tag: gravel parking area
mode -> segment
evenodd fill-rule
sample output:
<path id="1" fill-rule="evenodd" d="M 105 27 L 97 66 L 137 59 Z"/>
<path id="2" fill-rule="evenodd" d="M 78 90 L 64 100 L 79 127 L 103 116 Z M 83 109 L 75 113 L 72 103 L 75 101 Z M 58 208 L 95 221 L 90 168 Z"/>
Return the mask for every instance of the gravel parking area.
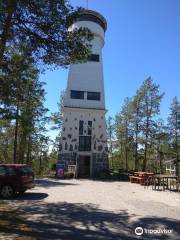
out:
<path id="1" fill-rule="evenodd" d="M 10 201 L 3 201 L 8 203 L 13 207 L 17 208 L 17 215 L 24 217 L 24 222 L 32 231 L 18 231 L 12 228 L 10 233 L 4 228 L 0 226 L 0 239 L 20 239 L 77 240 L 85 239 L 86 240 L 95 240 L 99 239 L 108 240 L 116 240 L 148 239 L 179 239 L 180 233 L 179 227 L 180 213 L 180 194 L 166 191 L 162 192 L 151 191 L 151 187 L 148 188 L 127 182 L 96 181 L 90 180 L 65 180 L 39 179 L 34 189 L 29 191 L 22 197 L 18 196 Z M 143 235 L 137 236 L 134 232 L 136 227 L 143 227 Z M 4 217 L 1 214 L 1 219 Z"/>

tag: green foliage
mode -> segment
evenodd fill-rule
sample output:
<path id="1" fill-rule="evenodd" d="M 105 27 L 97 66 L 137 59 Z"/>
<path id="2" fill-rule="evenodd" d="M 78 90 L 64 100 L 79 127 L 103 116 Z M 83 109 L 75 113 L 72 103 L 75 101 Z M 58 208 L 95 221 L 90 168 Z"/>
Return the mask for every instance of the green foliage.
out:
<path id="1" fill-rule="evenodd" d="M 133 136 L 132 129 L 130 123 L 130 122 L 132 118 L 131 114 L 132 112 L 132 108 L 131 99 L 126 98 L 124 102 L 124 104 L 120 113 L 118 113 L 115 117 L 115 129 L 116 135 L 118 139 L 118 142 L 120 153 L 121 158 L 124 158 L 125 163 L 125 167 L 126 171 L 129 169 L 128 162 L 130 162 L 131 161 L 127 160 L 131 158 L 130 154 L 132 150 L 133 152 Z"/>
<path id="2" fill-rule="evenodd" d="M 171 105 L 170 111 L 170 115 L 168 119 L 168 125 L 165 125 L 164 121 L 157 117 L 160 112 L 160 103 L 164 94 L 159 94 L 159 85 L 154 84 L 151 78 L 148 78 L 136 92 L 136 95 L 130 99 L 126 98 L 122 107 L 122 110 L 115 116 L 114 127 L 114 131 L 116 136 L 111 154 L 109 159 L 110 161 L 110 167 L 118 170 L 123 169 L 127 172 L 130 170 L 147 170 L 161 173 L 165 173 L 165 161 L 167 160 L 176 158 L 176 170 L 178 166 L 180 150 L 179 146 L 180 144 L 180 131 L 178 125 L 178 114 L 180 110 L 180 105 L 178 100 L 175 96 Z"/>
<path id="3" fill-rule="evenodd" d="M 147 155 L 149 150 L 148 148 L 150 147 L 153 136 L 156 130 L 155 128 L 155 124 L 154 117 L 158 115 L 160 111 L 160 103 L 164 94 L 159 94 L 159 85 L 157 85 L 153 82 L 151 78 L 146 79 L 140 88 L 140 92 L 143 96 L 142 101 L 142 105 L 143 119 L 142 128 L 144 147 L 144 153 L 143 170 L 147 169 L 146 168 L 147 160 Z"/>
<path id="4" fill-rule="evenodd" d="M 46 116 L 47 110 L 43 105 L 45 98 L 44 83 L 40 82 L 38 78 L 39 76 L 39 72 L 33 59 L 27 53 L 23 47 L 20 49 L 11 51 L 11 57 L 8 59 L 6 67 L 0 73 L 0 86 L 1 84 L 0 93 L 0 132 L 1 130 L 0 141 L 2 143 L 0 147 L 0 158 L 2 162 L 26 163 L 31 164 L 35 159 L 42 158 L 48 150 L 49 139 L 45 135 L 46 130 L 45 126 L 47 118 Z"/>
<path id="5" fill-rule="evenodd" d="M 147 162 L 154 158 L 154 148 L 153 144 L 157 144 L 154 142 L 156 130 L 156 117 L 159 113 L 160 109 L 160 104 L 163 94 L 159 94 L 159 86 L 154 83 L 151 78 L 148 78 L 137 91 L 135 96 L 131 99 L 127 98 L 125 99 L 124 104 L 121 111 L 115 116 L 115 127 L 116 141 L 117 145 L 115 154 L 113 154 L 114 163 L 119 164 L 119 168 L 124 168 L 127 172 L 129 169 L 140 170 L 147 170 Z"/>
<path id="6" fill-rule="evenodd" d="M 64 175 L 65 180 L 66 179 L 70 179 L 74 177 L 74 173 L 70 172 L 65 172 Z"/>
<path id="7" fill-rule="evenodd" d="M 51 170 L 54 171 L 56 171 L 56 163 L 53 163 L 51 166 Z"/>
<path id="8" fill-rule="evenodd" d="M 64 99 L 65 91 L 61 91 L 58 104 L 58 111 L 53 113 L 51 113 L 51 118 L 50 118 L 52 125 L 51 129 L 53 130 L 57 130 L 59 133 L 60 134 L 62 126 L 63 120 L 63 115 Z"/>
<path id="9" fill-rule="evenodd" d="M 59 134 L 54 142 L 51 154 L 49 147 L 52 142 L 47 135 L 47 131 L 46 127 L 49 120 L 47 113 L 48 109 L 44 107 L 45 94 L 44 87 L 44 83 L 39 81 L 39 69 L 43 69 L 45 64 L 47 67 L 66 66 L 71 63 L 83 62 L 88 59 L 90 52 L 90 42 L 93 38 L 92 33 L 87 29 L 80 28 L 69 31 L 69 26 L 72 24 L 73 20 L 83 9 L 74 9 L 67 0 L 43 1 L 25 1 L 21 0 L 17 1 L 3 0 L 0 3 L 0 69 L 0 162 L 28 163 L 33 165 L 37 174 L 44 174 L 57 159 L 57 152 L 59 145 Z M 55 129 L 61 129 L 62 117 L 59 113 L 54 113 L 51 117 Z"/>
<path id="10" fill-rule="evenodd" d="M 0 61 L 1 65 L 6 61 L 7 55 L 6 47 L 11 45 L 15 47 L 23 40 L 29 48 L 30 55 L 37 61 L 41 62 L 46 65 L 65 66 L 70 63 L 79 62 L 83 61 L 88 58 L 90 51 L 89 41 L 92 40 L 93 36 L 88 29 L 76 29 L 70 32 L 68 29 L 70 21 L 72 22 L 72 16 L 75 17 L 83 9 L 75 9 L 65 0 L 49 0 L 45 1 L 27 0 L 28 1 L 21 0 L 17 1 L 7 0 L 2 0 L 0 3 L 0 12 L 1 18 L 0 33 L 1 31 L 0 40 Z"/>
<path id="11" fill-rule="evenodd" d="M 172 103 L 170 107 L 170 114 L 168 119 L 168 123 L 169 137 L 170 137 L 169 140 L 170 144 L 169 148 L 171 152 L 172 156 L 174 156 L 176 159 L 176 174 L 178 175 L 180 174 L 179 169 L 179 164 L 180 158 L 179 160 L 180 150 L 180 128 L 179 124 L 180 120 L 180 102 L 179 102 L 177 97 L 174 97 Z"/>
<path id="12" fill-rule="evenodd" d="M 12 161 L 13 152 L 14 132 L 14 127 L 10 120 L 2 120 L 1 118 L 0 123 L 0 162 L 2 163 L 6 162 L 7 163 L 11 163 Z"/>

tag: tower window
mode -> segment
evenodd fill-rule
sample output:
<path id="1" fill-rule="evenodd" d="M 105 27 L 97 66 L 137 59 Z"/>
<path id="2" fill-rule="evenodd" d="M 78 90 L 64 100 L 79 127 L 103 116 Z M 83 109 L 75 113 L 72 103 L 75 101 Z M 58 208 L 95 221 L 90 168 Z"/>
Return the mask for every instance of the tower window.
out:
<path id="1" fill-rule="evenodd" d="M 84 121 L 80 120 L 79 123 L 79 135 L 83 135 L 83 129 Z"/>
<path id="2" fill-rule="evenodd" d="M 65 150 L 69 149 L 68 148 L 68 145 L 66 141 L 65 146 Z"/>
<path id="3" fill-rule="evenodd" d="M 99 101 L 100 99 L 100 92 L 87 92 L 87 99 L 90 100 L 95 100 Z"/>
<path id="4" fill-rule="evenodd" d="M 88 121 L 88 135 L 92 135 L 92 121 Z"/>
<path id="5" fill-rule="evenodd" d="M 91 151 L 91 136 L 80 136 L 79 139 L 79 151 Z"/>
<path id="6" fill-rule="evenodd" d="M 91 54 L 88 60 L 92 62 L 99 62 L 99 55 L 97 54 Z"/>
<path id="7" fill-rule="evenodd" d="M 84 91 L 81 91 L 71 90 L 71 98 L 74 99 L 84 99 Z"/>

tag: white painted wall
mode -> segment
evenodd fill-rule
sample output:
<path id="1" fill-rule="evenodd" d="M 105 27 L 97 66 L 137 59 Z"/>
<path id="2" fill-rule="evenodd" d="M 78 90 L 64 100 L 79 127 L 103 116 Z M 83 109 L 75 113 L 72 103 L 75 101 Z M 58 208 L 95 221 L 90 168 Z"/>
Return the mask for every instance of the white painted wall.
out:
<path id="1" fill-rule="evenodd" d="M 67 85 L 66 94 L 64 102 L 65 106 L 74 107 L 81 107 L 105 109 L 104 85 L 103 74 L 103 67 L 102 48 L 104 44 L 104 30 L 97 23 L 86 21 L 81 21 L 72 25 L 72 29 L 76 27 L 78 28 L 81 27 L 86 27 L 90 29 L 95 35 L 95 36 L 92 42 L 91 41 L 92 47 L 92 53 L 97 54 L 101 57 L 99 62 L 89 62 L 81 64 L 74 64 L 70 66 Z M 96 92 L 100 92 L 101 94 L 101 101 L 87 100 L 80 100 L 72 99 L 70 98 L 70 94 L 71 90 L 91 91 Z"/>
<path id="2" fill-rule="evenodd" d="M 96 23 L 88 21 L 80 21 L 73 24 L 70 29 L 77 27 L 86 27 L 90 29 L 95 35 L 95 36 L 92 42 L 92 52 L 95 54 L 99 54 L 100 58 L 100 62 L 89 62 L 81 64 L 75 64 L 71 65 L 69 71 L 67 87 L 65 96 L 64 103 L 63 130 L 61 134 L 61 148 L 62 146 L 61 154 L 70 153 L 70 144 L 73 148 L 73 152 L 78 153 L 79 139 L 79 121 L 82 120 L 84 121 L 84 126 L 86 130 L 85 136 L 87 135 L 87 131 L 88 121 L 92 121 L 92 151 L 89 153 L 107 153 L 107 138 L 106 134 L 105 109 L 104 86 L 103 73 L 103 66 L 102 49 L 104 45 L 104 31 L 102 27 Z M 71 90 L 89 91 L 101 93 L 101 100 L 99 101 L 83 99 L 84 100 L 74 99 L 70 99 L 70 94 Z M 69 149 L 65 150 L 65 145 L 66 143 Z M 96 142 L 96 149 L 93 147 Z M 99 146 L 101 146 L 101 150 L 99 150 Z M 74 147 L 77 146 L 77 149 Z M 86 93 L 85 96 L 86 99 Z"/>

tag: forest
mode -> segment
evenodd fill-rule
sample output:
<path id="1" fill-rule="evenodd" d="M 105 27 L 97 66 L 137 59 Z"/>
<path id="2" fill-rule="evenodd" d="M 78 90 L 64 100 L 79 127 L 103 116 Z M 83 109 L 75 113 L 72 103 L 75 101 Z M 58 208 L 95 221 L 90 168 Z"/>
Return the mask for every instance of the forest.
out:
<path id="1" fill-rule="evenodd" d="M 160 93 L 160 86 L 158 85 L 150 77 L 145 80 L 132 98 L 126 98 L 120 111 L 116 114 L 114 118 L 110 117 L 107 120 L 107 131 L 109 147 L 110 163 L 110 167 L 114 169 L 124 169 L 127 171 L 131 170 L 150 171 L 161 173 L 165 173 L 165 162 L 171 160 L 176 169 L 176 173 L 178 174 L 178 166 L 180 150 L 180 103 L 176 95 L 172 100 L 171 105 L 167 109 L 168 116 L 167 119 L 162 119 L 160 114 L 161 106 L 161 102 L 163 99 L 164 93 Z"/>
<path id="2" fill-rule="evenodd" d="M 44 105 L 45 101 L 45 96 L 44 83 L 39 80 L 39 76 L 47 69 L 65 68 L 72 63 L 86 61 L 90 54 L 90 46 L 89 42 L 93 39 L 93 35 L 88 29 L 82 28 L 71 31 L 68 30 L 73 18 L 77 16 L 82 9 L 72 7 L 67 0 L 43 1 L 39 1 L 31 0 L 27 1 L 21 0 L 16 1 L 6 0 L 0 1 L 0 163 L 26 163 L 33 166 L 36 173 L 40 174 L 46 171 L 50 168 L 50 162 L 56 163 L 57 150 L 56 145 L 48 135 L 49 124 L 55 122 L 54 128 L 56 128 L 57 119 L 55 120 L 56 114 L 51 113 Z"/>
<path id="3" fill-rule="evenodd" d="M 0 4 L 1 21 L 0 30 L 0 163 L 26 163 L 32 165 L 38 174 L 48 172 L 52 165 L 56 162 L 58 153 L 58 146 L 62 121 L 62 93 L 59 102 L 59 110 L 55 113 L 51 113 L 45 106 L 45 102 L 46 94 L 44 88 L 44 83 L 39 80 L 40 75 L 48 68 L 54 69 L 60 67 L 66 67 L 72 63 L 87 61 L 91 51 L 89 42 L 93 39 L 92 33 L 87 29 L 80 29 L 69 33 L 68 28 L 73 16 L 74 18 L 81 9 L 75 9 L 66 1 L 29 1 L 7 1 L 3 0 Z M 164 166 L 164 162 L 170 159 L 174 159 L 176 166 L 178 166 L 180 150 L 180 103 L 178 97 L 173 97 L 171 106 L 167 107 L 169 114 L 167 121 L 160 118 L 161 102 L 165 93 L 159 93 L 159 86 L 150 78 L 145 80 L 132 98 L 126 98 L 123 105 L 115 117 L 107 117 L 107 135 L 108 139 L 110 168 L 117 169 L 124 169 L 125 171 L 136 170 L 151 170 L 163 172 Z M 48 134 L 50 127 L 58 132 L 55 140 L 51 139 Z"/>

